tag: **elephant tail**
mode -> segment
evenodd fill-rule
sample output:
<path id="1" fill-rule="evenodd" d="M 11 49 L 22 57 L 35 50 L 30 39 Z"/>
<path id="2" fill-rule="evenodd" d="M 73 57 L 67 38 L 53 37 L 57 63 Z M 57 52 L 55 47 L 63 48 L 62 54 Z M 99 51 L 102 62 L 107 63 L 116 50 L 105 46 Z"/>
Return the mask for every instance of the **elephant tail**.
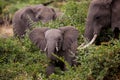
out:
<path id="1" fill-rule="evenodd" d="M 55 1 L 48 1 L 50 2 L 42 3 L 45 7 L 46 6 L 54 2 Z"/>

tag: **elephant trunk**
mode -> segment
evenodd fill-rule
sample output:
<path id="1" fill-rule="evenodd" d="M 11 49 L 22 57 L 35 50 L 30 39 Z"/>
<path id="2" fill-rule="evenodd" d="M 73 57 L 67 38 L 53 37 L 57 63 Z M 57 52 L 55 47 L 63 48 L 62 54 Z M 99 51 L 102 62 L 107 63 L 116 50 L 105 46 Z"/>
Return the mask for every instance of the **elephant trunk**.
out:
<path id="1" fill-rule="evenodd" d="M 57 43 L 53 41 L 49 41 L 48 43 L 47 41 L 46 49 L 47 57 L 51 60 L 55 60 L 56 58 L 54 55 L 56 51 L 58 51 Z"/>
<path id="2" fill-rule="evenodd" d="M 86 22 L 85 28 L 86 26 L 84 36 L 89 43 L 92 39 L 94 35 L 94 32 L 95 28 L 94 30 L 95 26 L 92 19 L 91 20 L 91 16 L 88 16 L 88 20 Z"/>
<path id="3" fill-rule="evenodd" d="M 86 25 L 85 34 L 84 35 L 86 39 L 86 41 L 77 48 L 79 49 L 83 49 L 90 46 L 90 45 L 94 43 L 101 29 L 100 28 L 102 27 L 98 26 L 96 28 L 96 26 L 92 21 L 88 20 Z M 87 44 L 86 45 L 86 43 L 87 43 Z"/>

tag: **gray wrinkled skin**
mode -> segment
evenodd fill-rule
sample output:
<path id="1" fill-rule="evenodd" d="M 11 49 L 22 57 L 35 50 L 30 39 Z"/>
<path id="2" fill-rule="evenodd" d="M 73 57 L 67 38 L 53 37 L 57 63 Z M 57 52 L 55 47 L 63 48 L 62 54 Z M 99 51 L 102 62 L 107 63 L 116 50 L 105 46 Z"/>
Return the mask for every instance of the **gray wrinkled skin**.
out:
<path id="1" fill-rule="evenodd" d="M 120 5 L 120 0 L 92 0 L 89 7 L 88 14 L 87 18 L 85 31 L 84 35 L 87 40 L 90 41 L 92 39 L 94 34 L 95 34 L 99 35 L 100 33 L 103 29 L 112 28 L 112 29 L 114 33 L 114 37 L 117 38 L 118 38 L 120 27 L 120 7 L 119 3 Z"/>
<path id="2" fill-rule="evenodd" d="M 58 29 L 41 28 L 37 28 L 31 31 L 31 32 L 29 36 L 30 40 L 38 47 L 43 51 L 45 50 L 47 56 L 50 61 L 48 66 L 46 70 L 46 75 L 48 76 L 53 73 L 54 73 L 55 68 L 56 66 L 61 68 L 60 69 L 64 71 L 65 69 L 66 71 L 66 68 L 64 62 L 60 61 L 58 58 L 53 55 L 54 54 L 60 57 L 63 57 L 65 60 L 66 61 L 72 66 L 75 65 L 77 65 L 76 61 L 74 61 L 76 55 L 76 51 L 78 46 L 77 41 L 79 33 L 78 30 L 77 31 L 74 27 L 70 26 L 65 26 L 67 27 L 61 27 Z"/>
<path id="3" fill-rule="evenodd" d="M 56 18 L 56 13 L 53 8 L 49 8 L 48 6 L 45 6 L 41 4 L 40 5 L 30 6 L 24 8 L 19 10 L 14 14 L 13 21 L 13 29 L 15 36 L 22 37 L 23 37 L 26 32 L 27 29 L 30 29 L 31 25 L 32 27 L 32 22 L 42 21 L 40 22 L 44 23 L 49 22 L 51 20 L 55 20 Z"/>

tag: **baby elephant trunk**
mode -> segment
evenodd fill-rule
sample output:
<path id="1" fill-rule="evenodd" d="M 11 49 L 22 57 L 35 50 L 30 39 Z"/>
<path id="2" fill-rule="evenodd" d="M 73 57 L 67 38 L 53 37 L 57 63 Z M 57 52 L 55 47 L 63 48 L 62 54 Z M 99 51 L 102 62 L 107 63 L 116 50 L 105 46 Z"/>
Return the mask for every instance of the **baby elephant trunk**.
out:
<path id="1" fill-rule="evenodd" d="M 46 53 L 48 54 L 46 54 L 49 59 L 52 60 L 56 60 L 56 56 L 55 52 L 58 51 L 57 43 L 56 43 L 52 41 L 53 42 L 48 42 L 46 46 Z"/>

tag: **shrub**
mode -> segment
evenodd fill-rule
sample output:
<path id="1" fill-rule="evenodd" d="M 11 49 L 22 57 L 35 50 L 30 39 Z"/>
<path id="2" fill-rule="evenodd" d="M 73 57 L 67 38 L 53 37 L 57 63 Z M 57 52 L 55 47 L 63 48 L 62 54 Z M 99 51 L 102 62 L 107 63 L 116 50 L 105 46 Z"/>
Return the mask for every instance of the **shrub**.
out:
<path id="1" fill-rule="evenodd" d="M 80 50 L 79 58 L 78 58 L 81 64 L 81 72 L 82 70 L 81 76 L 82 80 L 88 78 L 88 77 L 92 77 L 93 79 L 94 80 L 104 80 L 106 76 L 109 77 L 107 80 L 112 80 L 109 78 L 113 77 L 113 75 L 120 71 L 118 68 L 120 67 L 120 45 L 119 41 L 112 41 L 106 44 L 103 44 L 99 46 L 93 46 L 89 48 L 84 50 Z M 115 78 L 114 76 L 114 80 L 116 80 Z M 112 76 L 107 76 L 110 75 Z M 117 72 L 114 72 L 115 71 Z"/>
<path id="2" fill-rule="evenodd" d="M 47 65 L 48 61 L 46 55 L 39 50 L 36 46 L 32 44 L 28 37 L 28 35 L 26 35 L 25 39 L 20 39 L 12 37 L 13 38 L 4 39 L 0 39 L 0 79 L 3 80 L 25 80 L 29 79 L 34 80 L 48 80 L 45 75 L 45 69 Z M 117 80 L 119 76 L 120 72 L 120 42 L 116 40 L 112 40 L 107 43 L 103 43 L 100 45 L 99 46 L 93 45 L 88 48 L 82 50 L 78 50 L 78 52 L 77 61 L 81 64 L 77 67 L 67 67 L 69 68 L 68 70 L 64 72 L 62 71 L 58 68 L 56 68 L 56 72 L 49 77 L 50 80 Z M 88 7 L 90 2 L 90 0 L 82 0 L 79 2 L 75 2 L 75 0 L 69 0 L 71 1 L 66 1 L 64 5 L 59 8 L 64 12 L 64 15 L 58 19 L 54 21 L 48 22 L 50 23 L 43 24 L 40 22 L 39 22 L 36 24 L 34 24 L 33 28 L 36 27 L 41 27 L 46 26 L 52 28 L 57 28 L 63 26 L 67 26 L 69 25 L 74 26 L 78 29 L 80 33 L 79 39 L 79 43 L 80 45 L 83 41 L 83 39 L 82 35 L 84 31 L 85 21 L 87 14 Z M 21 3 L 15 3 L 20 5 L 12 6 L 13 5 L 9 6 L 14 8 L 11 8 L 11 13 L 13 12 L 22 6 L 24 6 L 27 4 L 29 5 L 33 3 L 39 3 L 38 0 L 34 2 L 33 0 L 28 0 L 28 3 L 23 3 L 24 0 L 21 0 Z M 107 34 L 112 34 L 108 32 Z M 44 0 L 46 1 L 48 0 Z"/>
<path id="3" fill-rule="evenodd" d="M 1 62 L 0 67 L 0 79 L 4 79 L 8 80 L 9 79 L 13 79 L 20 76 L 17 75 L 22 75 L 23 75 L 24 78 L 27 75 L 29 75 L 29 76 L 26 77 L 29 77 L 31 77 L 33 80 L 35 75 L 36 77 L 36 73 L 40 72 L 44 73 L 43 69 L 46 65 L 45 56 L 45 54 L 41 54 L 39 50 L 38 49 L 37 50 L 35 46 L 30 43 L 29 39 L 25 38 L 25 39 L 20 41 L 19 39 L 15 38 L 12 38 L 8 39 L 0 39 L 0 64 Z M 27 73 L 24 76 L 23 74 Z"/>

